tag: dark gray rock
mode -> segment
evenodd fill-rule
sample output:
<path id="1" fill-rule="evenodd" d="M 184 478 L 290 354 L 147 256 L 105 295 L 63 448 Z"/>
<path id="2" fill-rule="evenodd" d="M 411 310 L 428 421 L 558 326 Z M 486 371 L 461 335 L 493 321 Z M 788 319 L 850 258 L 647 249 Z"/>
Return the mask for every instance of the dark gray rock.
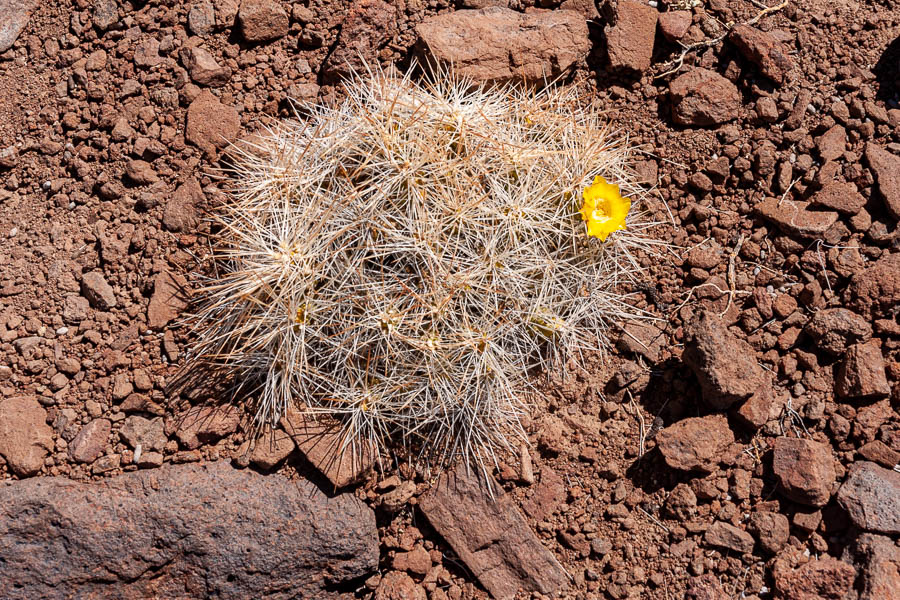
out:
<path id="1" fill-rule="evenodd" d="M 127 474 L 97 483 L 82 483 L 59 477 L 31 479 L 0 486 L 0 502 L 6 514 L 0 521 L 0 597 L 5 599 L 130 598 L 322 598 L 329 586 L 367 575 L 378 567 L 378 542 L 374 512 L 350 494 L 329 498 L 310 482 L 236 469 L 224 462 L 172 466 Z"/>

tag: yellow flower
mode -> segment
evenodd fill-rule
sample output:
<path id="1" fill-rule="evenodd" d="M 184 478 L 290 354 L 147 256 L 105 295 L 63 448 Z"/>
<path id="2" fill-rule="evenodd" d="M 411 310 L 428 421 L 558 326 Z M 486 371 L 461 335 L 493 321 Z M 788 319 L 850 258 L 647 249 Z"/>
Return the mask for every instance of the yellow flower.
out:
<path id="1" fill-rule="evenodd" d="M 592 184 L 583 190 L 582 195 L 584 203 L 580 211 L 583 219 L 587 224 L 587 232 L 589 236 L 596 237 L 605 242 L 609 234 L 617 231 L 626 229 L 626 218 L 631 206 L 631 200 L 622 197 L 618 185 L 608 183 L 602 176 L 596 176 Z"/>

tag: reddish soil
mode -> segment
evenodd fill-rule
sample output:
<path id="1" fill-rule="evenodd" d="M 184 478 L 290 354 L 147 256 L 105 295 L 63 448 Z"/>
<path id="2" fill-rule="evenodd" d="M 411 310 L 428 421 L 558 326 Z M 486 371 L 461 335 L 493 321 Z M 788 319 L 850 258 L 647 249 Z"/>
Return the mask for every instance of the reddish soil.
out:
<path id="1" fill-rule="evenodd" d="M 895 550 L 899 531 L 851 520 L 854 488 L 836 493 L 859 460 L 880 463 L 886 473 L 900 460 L 900 228 L 900 181 L 890 162 L 900 160 L 900 11 L 893 0 L 790 0 L 783 8 L 760 17 L 754 28 L 769 35 L 757 57 L 734 37 L 687 53 L 681 71 L 660 77 L 681 52 L 657 30 L 650 68 L 640 72 L 610 68 L 603 16 L 590 19 L 592 51 L 570 76 L 641 151 L 636 167 L 653 189 L 650 207 L 671 250 L 647 261 L 635 300 L 659 319 L 654 326 L 629 329 L 610 358 L 564 381 L 551 378 L 528 425 L 534 478 L 524 477 L 515 456 L 495 474 L 539 538 L 572 576 L 567 598 L 898 598 L 898 564 L 872 575 L 861 562 L 846 574 L 862 529 L 887 536 Z M 185 305 L 170 296 L 207 267 L 209 227 L 201 216 L 221 202 L 215 147 L 189 140 L 188 106 L 206 89 L 239 117 L 242 136 L 270 118 L 291 116 L 288 96 L 330 102 L 341 96 L 327 59 L 358 44 L 382 63 L 407 67 L 417 39 L 414 27 L 432 15 L 501 2 L 395 0 L 386 26 L 375 3 L 323 0 L 283 4 L 288 23 L 272 40 L 250 45 L 239 25 L 203 27 L 202 2 L 124 2 L 104 32 L 102 2 L 61 0 L 37 5 L 16 43 L 0 58 L 0 401 L 27 396 L 44 408 L 50 431 L 35 453 L 0 460 L 0 480 L 61 475 L 78 480 L 100 479 L 162 463 L 241 459 L 247 432 L 227 419 L 200 437 L 184 431 L 188 400 L 165 392 L 193 341 L 177 318 Z M 361 483 L 355 493 L 378 509 L 382 569 L 357 588 L 334 591 L 352 597 L 487 598 L 487 592 L 418 511 L 416 498 L 433 483 L 403 464 Z M 669 82 L 699 67 L 715 73 L 712 123 L 680 125 Z M 761 13 L 755 2 L 694 2 L 684 43 L 714 38 Z M 123 428 L 132 416 L 165 418 L 161 440 L 137 460 Z M 185 72 L 184 48 L 205 48 L 216 64 L 211 73 Z M 748 377 L 771 397 L 744 396 L 729 379 Z M 382 499 L 399 488 L 395 476 L 416 484 L 390 511 Z M 513 0 L 512 8 L 561 10 L 559 0 Z M 708 361 L 751 357 L 750 374 Z M 721 317 L 723 331 L 691 320 L 705 311 Z M 275 468 L 291 477 L 307 468 L 293 457 Z M 782 63 L 770 41 L 781 44 L 791 68 L 780 83 Z M 29 404 L 14 423 L 30 424 L 41 409 Z M 99 435 L 76 438 L 85 426 L 100 419 Z M 236 2 L 213 2 L 218 21 Z M 569 0 L 562 7 L 593 11 L 592 3 Z M 684 456 L 682 442 L 710 456 Z M 623 51 L 617 61 L 641 61 Z M 888 595 L 869 595 L 877 583 Z M 851 315 L 822 312 L 841 307 Z"/>

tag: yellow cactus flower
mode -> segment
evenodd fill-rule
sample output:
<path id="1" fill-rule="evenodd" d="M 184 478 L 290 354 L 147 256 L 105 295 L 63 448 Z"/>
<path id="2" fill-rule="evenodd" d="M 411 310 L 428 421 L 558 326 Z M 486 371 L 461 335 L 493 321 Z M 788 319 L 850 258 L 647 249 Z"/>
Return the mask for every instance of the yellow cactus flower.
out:
<path id="1" fill-rule="evenodd" d="M 596 237 L 605 242 L 609 234 L 617 231 L 626 229 L 626 218 L 631 206 L 631 199 L 622 197 L 618 185 L 608 183 L 602 176 L 596 176 L 592 184 L 583 190 L 582 195 L 584 203 L 580 211 L 583 219 L 587 224 L 587 232 L 589 236 Z"/>

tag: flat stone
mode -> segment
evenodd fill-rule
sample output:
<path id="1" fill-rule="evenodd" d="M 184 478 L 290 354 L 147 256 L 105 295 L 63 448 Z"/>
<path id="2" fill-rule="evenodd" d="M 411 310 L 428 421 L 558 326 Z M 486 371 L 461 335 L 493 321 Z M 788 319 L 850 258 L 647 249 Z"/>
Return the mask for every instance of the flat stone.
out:
<path id="1" fill-rule="evenodd" d="M 537 522 L 543 521 L 558 509 L 566 499 L 567 493 L 565 482 L 553 469 L 546 465 L 541 469 L 540 480 L 534 487 L 533 494 L 521 504 L 526 514 Z"/>
<path id="2" fill-rule="evenodd" d="M 808 239 L 815 239 L 823 237 L 825 233 L 838 219 L 838 213 L 833 211 L 813 211 L 807 208 L 811 205 L 807 202 L 790 200 L 782 200 L 769 197 L 758 203 L 755 207 L 755 211 L 764 218 L 774 223 L 784 232 Z"/>
<path id="3" fill-rule="evenodd" d="M 90 305 L 97 309 L 106 311 L 117 306 L 117 301 L 113 289 L 107 282 L 102 273 L 98 271 L 92 271 L 83 275 L 81 285 L 81 291 L 84 297 L 89 301 Z"/>
<path id="4" fill-rule="evenodd" d="M 826 555 L 818 559 L 810 561 L 792 570 L 775 570 L 775 577 L 776 586 L 785 600 L 839 600 L 846 598 L 852 587 L 856 576 L 856 570 L 850 565 Z"/>
<path id="5" fill-rule="evenodd" d="M 657 444 L 667 464 L 673 468 L 687 471 L 696 470 L 706 472 L 713 472 L 727 449 L 734 441 L 734 435 L 728 425 L 727 418 L 719 413 L 702 417 L 692 417 L 684 419 L 659 431 L 657 435 Z"/>
<path id="6" fill-rule="evenodd" d="M 606 33 L 607 41 L 607 50 L 610 66 L 614 69 L 624 69 L 632 71 L 642 72 L 650 69 L 657 22 L 658 12 L 655 8 L 643 3 L 632 0 L 621 0 L 616 4 L 614 24 Z"/>
<path id="7" fill-rule="evenodd" d="M 147 316 L 148 326 L 152 329 L 158 330 L 162 329 L 181 314 L 188 304 L 187 293 L 187 283 L 182 276 L 166 271 L 162 271 L 155 276 L 153 291 L 147 310 Z"/>
<path id="8" fill-rule="evenodd" d="M 867 342 L 871 337 L 873 332 L 871 324 L 859 315 L 845 308 L 830 308 L 817 311 L 804 328 L 804 333 L 814 340 L 818 347 L 828 353 L 837 356 L 843 354 L 847 347 L 860 342 Z"/>
<path id="9" fill-rule="evenodd" d="M 741 106 L 741 98 L 737 88 L 732 82 L 712 70 L 696 67 L 671 81 L 669 88 L 672 101 L 672 114 L 675 124 L 691 126 L 713 126 L 736 119 Z"/>
<path id="10" fill-rule="evenodd" d="M 27 396 L 18 396 L 0 400 L 0 453 L 5 459 L 11 471 L 22 478 L 37 474 L 43 466 L 44 459 L 53 447 L 53 429 L 46 423 L 47 413 L 34 397 Z M 0 528 L 3 521 L 10 518 L 7 511 L 7 519 L 0 519 Z M 0 587 L 4 578 L 0 574 Z M 0 561 L 0 572 L 4 566 Z M 5 595 L 0 591 L 0 598 Z"/>
<path id="11" fill-rule="evenodd" d="M 501 82 L 516 81 L 539 84 L 565 73 L 586 56 L 591 46 L 585 19 L 579 12 L 566 10 L 523 13 L 500 7 L 491 7 L 477 10 L 462 10 L 429 17 L 415 28 L 419 38 L 417 52 L 425 63 L 434 62 L 454 68 L 459 74 L 477 81 Z"/>
<path id="12" fill-rule="evenodd" d="M 241 124 L 240 117 L 233 107 L 224 105 L 208 90 L 204 90 L 191 102 L 187 112 L 185 139 L 202 150 L 208 155 L 214 156 L 218 148 L 223 148 L 239 136 Z"/>
<path id="13" fill-rule="evenodd" d="M 35 0 L 0 0 L 0 53 L 6 52 L 10 48 L 11 48 L 29 21 L 32 11 L 35 7 Z"/>
<path id="14" fill-rule="evenodd" d="M 883 356 L 879 344 L 875 339 L 868 342 L 856 344 L 848 349 L 844 358 L 837 371 L 835 379 L 835 392 L 839 397 L 849 399 L 874 399 L 888 396 L 891 392 L 891 388 L 887 380 Z"/>
<path id="15" fill-rule="evenodd" d="M 857 454 L 862 458 L 868 461 L 874 462 L 886 468 L 892 469 L 900 463 L 900 452 L 896 451 L 880 440 L 875 440 L 865 444 L 857 450 Z"/>
<path id="16" fill-rule="evenodd" d="M 432 489 L 418 498 L 419 506 L 431 525 L 446 541 L 483 587 L 496 599 L 512 599 L 519 592 L 535 592 L 546 595 L 556 595 L 568 587 L 569 576 L 550 551 L 545 548 L 532 531 L 510 498 L 496 482 L 491 482 L 492 499 L 486 487 L 474 472 L 468 473 L 461 467 L 442 474 Z"/>
<path id="17" fill-rule="evenodd" d="M 752 535 L 728 523 L 721 521 L 716 521 L 707 529 L 704 535 L 704 541 L 708 545 L 725 548 L 743 554 L 751 552 L 755 543 Z"/>
<path id="18" fill-rule="evenodd" d="M 778 437 L 775 442 L 773 454 L 773 471 L 779 481 L 781 491 L 787 498 L 804 505 L 816 507 L 824 506 L 829 501 L 836 476 L 832 451 L 828 446 L 811 440 L 785 437 Z"/>
<path id="19" fill-rule="evenodd" d="M 777 84 L 783 83 L 788 77 L 794 66 L 787 49 L 771 35 L 748 25 L 739 24 L 734 27 L 729 35 L 729 39 L 738 49 L 745 58 L 756 65 L 762 74 Z"/>
<path id="20" fill-rule="evenodd" d="M 119 430 L 119 437 L 130 447 L 135 450 L 140 446 L 143 452 L 158 451 L 163 451 L 168 440 L 165 433 L 164 422 L 162 418 L 149 419 L 144 417 L 133 415 L 125 419 Z"/>
<path id="21" fill-rule="evenodd" d="M 866 461 L 858 461 L 850 466 L 849 475 L 840 488 L 837 495 L 838 503 L 846 510 L 854 524 L 863 530 L 892 535 L 900 534 L 900 473 L 881 467 L 874 463 Z"/>
<path id="22" fill-rule="evenodd" d="M 888 151 L 874 142 L 868 141 L 865 148 L 865 157 L 868 164 L 875 176 L 878 191 L 889 214 L 895 219 L 900 219 L 900 157 Z"/>
<path id="23" fill-rule="evenodd" d="M 241 32 L 245 40 L 252 43 L 262 43 L 280 38 L 288 34 L 289 24 L 289 17 L 282 5 L 274 0 L 242 0 L 237 14 L 237 18 L 240 25 Z"/>
<path id="24" fill-rule="evenodd" d="M 250 457 L 250 461 L 255 465 L 265 470 L 270 470 L 274 468 L 289 456 L 295 450 L 295 444 L 290 436 L 284 431 L 280 429 L 275 429 L 268 432 L 264 432 L 255 442 Z"/>
<path id="25" fill-rule="evenodd" d="M 189 177 L 185 182 L 179 185 L 166 204 L 164 209 L 162 223 L 168 230 L 178 232 L 192 232 L 198 223 L 196 205 L 203 201 L 204 195 L 199 183 L 194 177 Z"/>
<path id="26" fill-rule="evenodd" d="M 846 149 L 847 137 L 846 129 L 840 125 L 834 125 L 821 136 L 816 139 L 816 145 L 819 151 L 820 156 L 823 162 L 833 161 L 841 157 Z"/>
<path id="27" fill-rule="evenodd" d="M 149 163 L 143 160 L 131 160 L 126 163 L 125 174 L 128 180 L 139 185 L 146 185 L 154 183 L 160 179 L 155 171 Z"/>
<path id="28" fill-rule="evenodd" d="M 682 359 L 693 371 L 701 386 L 704 402 L 715 409 L 726 409 L 736 402 L 747 399 L 763 390 L 766 385 L 771 386 L 771 381 L 756 361 L 755 352 L 746 342 L 735 337 L 715 313 L 705 310 L 690 320 L 684 327 L 684 348 Z"/>
<path id="29" fill-rule="evenodd" d="M 372 472 L 377 454 L 375 449 L 366 444 L 351 444 L 342 431 L 338 423 L 315 420 L 290 407 L 279 423 L 292 439 L 296 446 L 309 462 L 331 482 L 336 490 L 363 480 Z"/>
<path id="30" fill-rule="evenodd" d="M 84 426 L 74 439 L 69 443 L 68 452 L 71 459 L 79 463 L 91 463 L 101 455 L 106 447 L 111 429 L 111 422 L 107 419 L 94 419 Z"/>
<path id="31" fill-rule="evenodd" d="M 189 450 L 195 450 L 203 444 L 213 443 L 224 437 L 237 431 L 242 417 L 242 410 L 230 405 L 220 406 L 199 406 L 190 408 L 176 419 L 177 428 L 175 435 L 182 446 Z"/>
<path id="32" fill-rule="evenodd" d="M 329 597 L 332 589 L 372 573 L 378 567 L 378 539 L 374 512 L 350 494 L 328 497 L 310 482 L 238 470 L 221 461 L 212 463 L 169 466 L 126 474 L 96 483 L 81 483 L 62 477 L 37 478 L 0 487 L 0 502 L 6 515 L 0 522 L 0 598 L 115 598 L 125 600 L 152 598 L 213 598 L 236 600 L 263 596 L 274 599 Z"/>
<path id="33" fill-rule="evenodd" d="M 853 215 L 857 214 L 866 204 L 866 198 L 859 193 L 855 184 L 851 183 L 836 182 L 832 182 L 824 186 L 824 187 L 810 198 L 810 204 L 814 206 L 829 208 L 837 211 L 842 214 Z"/>

